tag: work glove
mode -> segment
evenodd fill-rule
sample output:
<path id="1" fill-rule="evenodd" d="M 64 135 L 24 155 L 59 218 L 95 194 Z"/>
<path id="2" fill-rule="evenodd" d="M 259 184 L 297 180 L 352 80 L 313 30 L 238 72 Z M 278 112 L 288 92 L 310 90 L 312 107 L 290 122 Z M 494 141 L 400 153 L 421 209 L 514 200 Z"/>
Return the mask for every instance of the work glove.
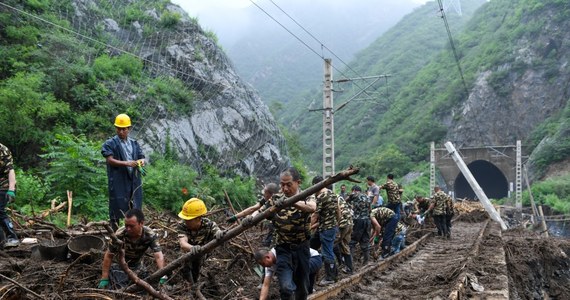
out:
<path id="1" fill-rule="evenodd" d="M 5 200 L 8 202 L 12 202 L 15 198 L 15 191 L 12 190 L 8 190 L 5 195 Z"/>
<path id="2" fill-rule="evenodd" d="M 225 234 L 225 231 L 221 230 L 220 230 L 216 232 L 214 236 L 216 238 L 214 239 L 221 240 Z"/>
<path id="3" fill-rule="evenodd" d="M 108 287 L 109 283 L 109 279 L 101 279 L 99 284 L 98 287 L 100 289 L 106 289 Z"/>
<path id="4" fill-rule="evenodd" d="M 253 216 L 249 215 L 245 217 L 241 222 L 242 225 L 248 227 L 246 226 L 250 226 L 252 222 L 253 218 Z"/>
<path id="5" fill-rule="evenodd" d="M 196 254 L 201 250 L 201 247 L 199 245 L 196 245 L 192 246 L 192 247 L 189 252 L 191 255 L 195 255 Z"/>
<path id="6" fill-rule="evenodd" d="M 146 171 L 142 165 L 142 162 L 140 161 L 136 162 L 138 163 L 138 169 L 142 176 L 146 176 Z"/>
<path id="7" fill-rule="evenodd" d="M 226 218 L 226 222 L 232 224 L 236 222 L 238 218 L 234 215 L 233 216 Z"/>
<path id="8" fill-rule="evenodd" d="M 165 275 L 161 277 L 159 281 L 159 285 L 163 285 L 167 282 L 168 278 L 168 277 L 169 276 Z"/>

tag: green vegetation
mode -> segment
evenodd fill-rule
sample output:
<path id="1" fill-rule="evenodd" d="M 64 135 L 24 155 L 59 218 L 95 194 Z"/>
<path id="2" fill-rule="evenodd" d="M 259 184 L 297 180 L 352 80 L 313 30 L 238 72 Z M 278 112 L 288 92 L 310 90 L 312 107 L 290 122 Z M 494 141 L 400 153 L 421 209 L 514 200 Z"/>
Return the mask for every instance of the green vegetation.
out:
<path id="1" fill-rule="evenodd" d="M 570 176 L 561 176 L 552 178 L 533 184 L 531 188 L 534 200 L 537 205 L 547 205 L 557 212 L 560 213 L 566 214 L 570 213 Z M 523 204 L 526 206 L 530 205 L 530 197 L 528 191 L 524 191 L 523 194 Z"/>
<path id="2" fill-rule="evenodd" d="M 104 220 L 108 218 L 106 165 L 100 151 L 103 141 L 114 133 L 112 122 L 117 113 L 126 112 L 135 120 L 135 126 L 144 121 L 155 109 L 174 117 L 187 115 L 192 111 L 197 92 L 181 80 L 164 72 L 156 75 L 148 70 L 148 63 L 131 54 L 117 50 L 113 45 L 121 45 L 120 50 L 132 51 L 115 36 L 104 31 L 104 25 L 80 26 L 81 33 L 103 43 L 96 43 L 42 21 L 6 8 L 0 8 L 0 127 L 0 142 L 11 148 L 17 168 L 18 187 L 15 208 L 27 214 L 36 214 L 50 207 L 50 200 L 65 201 L 67 189 L 73 192 L 73 220 Z M 256 202 L 254 179 L 234 177 L 232 173 L 223 178 L 215 168 L 209 168 L 206 174 L 199 174 L 190 167 L 177 162 L 168 140 L 168 146 L 163 154 L 154 154 L 143 184 L 145 205 L 177 213 L 185 201 L 192 197 L 201 197 L 210 205 L 224 205 L 224 189 L 236 206 L 248 206 Z M 136 21 L 141 25 L 145 36 L 172 30 L 180 23 L 181 15 L 167 10 L 168 0 L 154 1 L 116 1 L 114 7 L 103 2 L 90 3 L 88 15 L 102 19 L 112 16 L 123 29 L 131 30 L 131 24 Z M 61 12 L 69 12 L 63 16 L 73 16 L 74 8 L 69 0 L 8 0 L 3 2 L 65 28 L 73 30 L 70 21 L 62 18 Z M 57 215 L 51 220 L 59 225 L 65 224 L 65 216 Z M 146 11 L 155 10 L 161 19 L 157 20 Z M 207 35 L 215 39 L 212 32 Z"/>

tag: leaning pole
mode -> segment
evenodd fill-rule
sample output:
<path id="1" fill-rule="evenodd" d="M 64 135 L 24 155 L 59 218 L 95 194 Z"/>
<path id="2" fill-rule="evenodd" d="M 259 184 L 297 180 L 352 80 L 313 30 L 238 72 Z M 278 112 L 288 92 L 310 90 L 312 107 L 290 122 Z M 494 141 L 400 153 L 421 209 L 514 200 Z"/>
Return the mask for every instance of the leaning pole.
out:
<path id="1" fill-rule="evenodd" d="M 489 200 L 484 192 L 461 157 L 457 152 L 455 148 L 452 143 L 448 141 L 445 144 L 446 149 L 450 154 L 464 176 L 479 199 L 485 209 L 491 218 L 496 221 L 501 225 L 502 230 L 506 230 L 508 228 L 504 222 Z"/>

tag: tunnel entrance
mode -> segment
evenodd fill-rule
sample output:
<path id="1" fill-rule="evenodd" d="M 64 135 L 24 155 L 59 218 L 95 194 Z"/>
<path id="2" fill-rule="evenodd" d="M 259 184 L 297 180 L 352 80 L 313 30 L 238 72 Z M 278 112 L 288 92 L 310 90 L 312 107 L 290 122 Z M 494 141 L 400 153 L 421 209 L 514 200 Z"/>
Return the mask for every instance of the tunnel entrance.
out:
<path id="1" fill-rule="evenodd" d="M 508 181 L 502 172 L 494 165 L 488 161 L 480 160 L 475 160 L 467 166 L 487 196 L 488 198 L 499 199 L 504 198 L 508 196 Z M 458 198 L 464 198 L 475 199 L 476 197 L 475 193 L 461 172 L 460 172 L 455 181 L 454 187 L 455 197 Z"/>

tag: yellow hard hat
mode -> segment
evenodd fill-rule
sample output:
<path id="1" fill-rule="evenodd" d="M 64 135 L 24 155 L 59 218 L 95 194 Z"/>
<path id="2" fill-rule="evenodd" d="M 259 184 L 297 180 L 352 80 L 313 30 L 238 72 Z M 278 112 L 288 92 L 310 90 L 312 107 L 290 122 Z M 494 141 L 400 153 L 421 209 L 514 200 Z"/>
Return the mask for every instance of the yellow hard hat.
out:
<path id="1" fill-rule="evenodd" d="M 120 114 L 116 116 L 114 126 L 121 128 L 124 128 L 131 127 L 131 121 L 129 116 L 125 114 Z"/>
<path id="2" fill-rule="evenodd" d="M 203 201 L 197 198 L 191 198 L 185 202 L 182 209 L 178 215 L 181 219 L 187 220 L 191 220 L 195 218 L 203 215 L 207 213 L 207 209 L 206 206 Z"/>

